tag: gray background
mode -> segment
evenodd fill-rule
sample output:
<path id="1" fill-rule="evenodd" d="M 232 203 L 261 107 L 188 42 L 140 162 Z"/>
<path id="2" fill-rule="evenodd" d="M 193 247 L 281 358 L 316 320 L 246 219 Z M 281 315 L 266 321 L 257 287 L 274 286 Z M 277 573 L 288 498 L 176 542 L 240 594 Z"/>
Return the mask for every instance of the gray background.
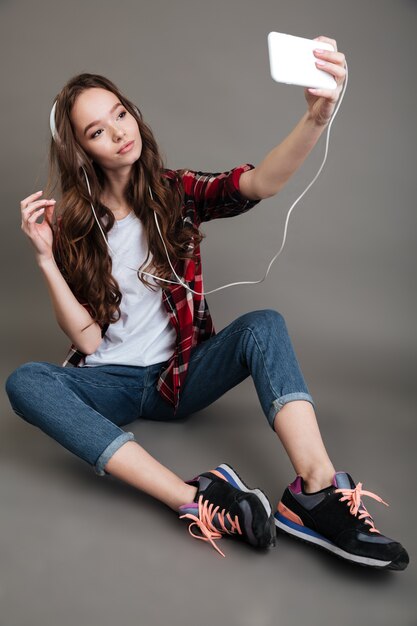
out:
<path id="1" fill-rule="evenodd" d="M 54 97 L 69 77 L 82 71 L 103 73 L 137 103 L 153 130 L 170 167 L 222 171 L 245 162 L 256 164 L 292 130 L 306 109 L 303 88 L 276 84 L 269 75 L 266 37 L 270 29 L 311 38 L 323 34 L 336 39 L 349 64 L 349 84 L 331 130 L 329 155 L 321 176 L 291 213 L 286 245 L 262 285 L 236 286 L 207 296 L 217 331 L 246 311 L 272 307 L 283 313 L 309 388 L 317 404 L 319 424 L 333 463 L 390 503 L 389 508 L 367 499 L 378 529 L 402 541 L 410 552 L 411 564 L 404 573 L 375 572 L 347 564 L 284 536 L 266 556 L 241 543 L 221 540 L 225 560 L 206 543 L 191 538 L 184 523 L 165 506 L 111 476 L 101 481 L 89 466 L 14 414 L 3 388 L 1 430 L 0 626 L 201 624 L 268 625 L 368 624 L 409 626 L 416 623 L 415 588 L 415 407 L 416 341 L 415 238 L 416 89 L 415 80 L 417 5 L 413 0 L 334 1 L 165 1 L 37 2 L 0 3 L 2 75 L 2 192 L 0 265 L 3 291 L 1 380 L 22 363 L 36 359 L 61 363 L 70 343 L 57 326 L 42 275 L 35 264 L 32 246 L 20 230 L 20 200 L 45 185 L 50 109 Z M 281 444 L 269 428 L 258 401 L 251 377 L 206 409 L 184 421 L 173 423 L 138 422 L 129 426 L 146 449 L 185 479 L 225 461 L 233 464 L 250 485 L 262 487 L 275 505 L 294 473 Z M 281 192 L 238 217 L 205 223 L 202 250 L 206 291 L 239 280 L 260 280 L 281 244 L 287 210 L 316 174 L 324 156 L 325 133 L 307 160 Z"/>

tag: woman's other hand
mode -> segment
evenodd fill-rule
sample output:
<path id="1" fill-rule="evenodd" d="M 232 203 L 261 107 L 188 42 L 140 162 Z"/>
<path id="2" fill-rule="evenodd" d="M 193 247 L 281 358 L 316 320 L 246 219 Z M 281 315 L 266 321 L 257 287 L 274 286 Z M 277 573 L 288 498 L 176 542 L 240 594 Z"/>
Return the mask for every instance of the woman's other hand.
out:
<path id="1" fill-rule="evenodd" d="M 53 199 L 38 199 L 42 193 L 42 190 L 30 195 L 20 202 L 22 220 L 21 227 L 23 231 L 27 236 L 34 247 L 37 261 L 39 263 L 53 258 L 52 243 L 53 245 L 53 232 L 51 227 L 51 223 L 56 201 Z M 37 223 L 36 219 L 43 214 L 44 218 L 41 223 Z"/>

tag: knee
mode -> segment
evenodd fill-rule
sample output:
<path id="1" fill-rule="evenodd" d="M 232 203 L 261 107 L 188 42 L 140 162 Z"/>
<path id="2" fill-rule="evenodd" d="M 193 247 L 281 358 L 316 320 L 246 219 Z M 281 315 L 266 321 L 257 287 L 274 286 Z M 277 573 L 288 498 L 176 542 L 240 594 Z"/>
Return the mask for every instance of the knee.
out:
<path id="1" fill-rule="evenodd" d="M 285 320 L 282 314 L 278 311 L 274 309 L 264 309 L 253 311 L 247 314 L 247 321 L 249 326 L 253 328 L 261 328 L 267 332 L 276 334 L 277 333 L 287 332 Z"/>
<path id="2" fill-rule="evenodd" d="M 27 362 L 15 369 L 8 377 L 5 382 L 5 389 L 10 401 L 12 404 L 16 403 L 21 394 L 27 392 L 30 386 L 36 383 L 36 377 L 40 371 L 44 369 L 46 365 L 41 362 Z"/>

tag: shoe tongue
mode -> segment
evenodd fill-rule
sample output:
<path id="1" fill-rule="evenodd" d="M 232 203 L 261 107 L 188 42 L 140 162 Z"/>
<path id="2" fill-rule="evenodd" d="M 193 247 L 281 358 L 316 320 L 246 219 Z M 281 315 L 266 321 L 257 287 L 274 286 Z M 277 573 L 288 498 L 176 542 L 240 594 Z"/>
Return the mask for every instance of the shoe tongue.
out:
<path id="1" fill-rule="evenodd" d="M 351 476 L 346 472 L 335 472 L 332 483 L 336 488 L 345 489 L 354 489 L 356 486 Z"/>

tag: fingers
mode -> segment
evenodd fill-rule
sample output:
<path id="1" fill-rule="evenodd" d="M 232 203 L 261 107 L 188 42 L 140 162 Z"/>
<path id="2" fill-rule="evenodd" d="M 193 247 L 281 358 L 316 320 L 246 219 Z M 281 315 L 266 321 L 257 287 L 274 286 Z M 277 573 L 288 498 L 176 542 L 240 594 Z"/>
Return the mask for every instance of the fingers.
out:
<path id="1" fill-rule="evenodd" d="M 344 68 L 345 60 L 345 55 L 341 52 L 335 52 L 324 50 L 319 51 L 319 48 L 312 51 L 317 58 L 340 65 Z"/>
<path id="2" fill-rule="evenodd" d="M 22 224 L 22 229 L 25 223 L 31 224 L 46 210 L 48 210 L 54 207 L 56 201 L 53 199 L 48 200 L 44 199 L 34 200 L 41 192 L 37 192 L 31 195 L 26 198 L 21 202 Z"/>
<path id="3" fill-rule="evenodd" d="M 22 213 L 28 215 L 33 211 L 38 212 L 55 204 L 56 200 L 50 199 L 52 200 L 40 200 L 29 204 L 26 208 L 22 210 Z"/>
<path id="4" fill-rule="evenodd" d="M 330 38 L 325 36 L 320 36 L 315 38 L 314 37 L 314 41 L 321 41 L 326 42 L 330 44 L 334 47 L 334 51 L 322 50 L 321 52 L 317 52 L 317 49 L 321 49 L 319 43 L 316 50 L 312 50 L 316 56 L 328 62 L 332 62 L 344 68 L 345 66 L 346 59 L 345 55 L 337 50 L 337 45 L 336 40 Z"/>
<path id="5" fill-rule="evenodd" d="M 316 40 L 326 42 L 332 45 L 333 46 L 335 51 L 337 51 L 337 45 L 336 40 L 330 38 L 325 36 L 319 36 L 313 39 Z"/>
<path id="6" fill-rule="evenodd" d="M 332 63 L 328 61 L 324 61 L 324 57 L 323 60 L 317 60 L 316 65 L 318 69 L 322 69 L 332 74 L 336 79 L 341 79 L 343 80 L 346 74 L 346 69 L 342 66 L 338 64 Z M 325 55 L 316 55 L 322 57 Z M 336 82 L 341 82 L 340 80 Z"/>
<path id="7" fill-rule="evenodd" d="M 321 89 L 317 88 L 308 88 L 307 91 L 312 94 L 319 97 L 323 97 L 330 101 L 331 102 L 336 102 L 338 98 L 338 96 L 334 94 L 338 91 L 336 89 L 332 90 Z"/>
<path id="8" fill-rule="evenodd" d="M 33 196 L 29 196 L 22 201 L 21 202 L 21 208 L 22 214 L 26 213 L 30 210 L 32 210 L 37 207 L 42 206 L 54 204 L 57 201 L 54 199 L 42 199 L 31 201 L 29 199 L 37 194 L 33 194 Z"/>
<path id="9" fill-rule="evenodd" d="M 333 75 L 338 85 L 340 85 L 344 80 L 346 75 L 345 62 L 345 55 L 340 52 L 335 52 L 316 49 L 312 51 L 317 58 L 316 65 L 318 69 L 322 69 Z M 315 92 L 313 92 L 317 95 L 325 95 Z"/>
<path id="10" fill-rule="evenodd" d="M 42 207 L 37 210 L 34 210 L 31 214 L 29 218 L 28 216 L 27 222 L 30 223 L 35 222 L 39 215 L 45 211 L 44 207 Z"/>
<path id="11" fill-rule="evenodd" d="M 22 209 L 26 208 L 29 203 L 34 200 L 42 194 L 42 190 L 40 190 L 30 195 L 23 200 L 22 200 L 20 204 Z"/>

